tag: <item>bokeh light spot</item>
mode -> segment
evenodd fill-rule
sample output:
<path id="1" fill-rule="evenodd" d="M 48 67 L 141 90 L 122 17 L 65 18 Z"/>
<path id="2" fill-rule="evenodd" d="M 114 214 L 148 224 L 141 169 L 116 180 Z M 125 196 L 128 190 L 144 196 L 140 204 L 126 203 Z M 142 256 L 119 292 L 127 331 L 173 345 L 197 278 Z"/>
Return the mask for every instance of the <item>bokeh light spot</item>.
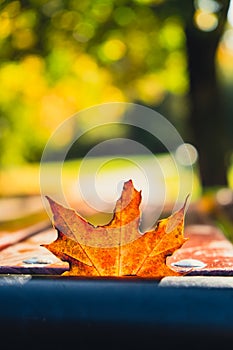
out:
<path id="1" fill-rule="evenodd" d="M 191 166 L 197 162 L 198 157 L 198 153 L 195 147 L 192 145 L 188 143 L 185 143 L 181 145 L 176 149 L 175 156 L 176 160 L 182 165 L 187 166 Z"/>
<path id="2" fill-rule="evenodd" d="M 126 46 L 121 40 L 117 39 L 111 39 L 107 41 L 106 41 L 101 48 L 101 54 L 108 60 L 112 61 L 116 61 L 120 59 L 125 55 L 126 51 Z"/>
<path id="3" fill-rule="evenodd" d="M 114 12 L 114 19 L 118 25 L 119 24 L 121 26 L 125 26 L 132 22 L 132 21 L 135 17 L 135 13 L 134 12 L 130 7 L 122 6 L 120 7 L 118 7 Z"/>
<path id="4" fill-rule="evenodd" d="M 81 42 L 86 42 L 91 39 L 94 35 L 95 31 L 93 24 L 86 22 L 80 22 L 76 27 L 73 33 L 74 38 L 78 41 Z"/>

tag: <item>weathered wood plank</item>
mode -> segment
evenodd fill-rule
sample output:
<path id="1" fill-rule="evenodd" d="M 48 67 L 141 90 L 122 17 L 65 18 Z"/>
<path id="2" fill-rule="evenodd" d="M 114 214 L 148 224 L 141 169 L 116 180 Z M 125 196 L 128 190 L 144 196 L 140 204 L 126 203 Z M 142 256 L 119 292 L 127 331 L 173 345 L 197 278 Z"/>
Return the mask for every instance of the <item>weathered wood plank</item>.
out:
<path id="1" fill-rule="evenodd" d="M 3 274 L 9 273 L 10 274 L 18 274 L 16 273 L 25 274 L 60 274 L 69 268 L 69 263 L 63 262 L 45 248 L 40 246 L 42 244 L 47 244 L 56 239 L 56 231 L 53 229 L 49 229 L 39 233 L 30 237 L 23 241 L 16 244 L 10 246 L 0 252 L 0 273 Z"/>
<path id="2" fill-rule="evenodd" d="M 181 271 L 185 271 L 190 275 L 233 275 L 233 246 L 229 240 L 224 235 L 221 230 L 211 225 L 188 225 L 185 230 L 185 236 L 190 239 L 178 250 L 172 256 L 167 259 L 167 263 L 172 266 L 173 269 Z M 196 262 L 191 260 L 189 267 L 181 266 L 183 261 L 191 259 L 197 260 Z M 198 260 L 200 267 L 192 266 L 192 263 L 198 265 Z M 174 264 L 180 265 L 175 267 Z M 187 266 L 189 262 L 187 261 Z"/>
<path id="3" fill-rule="evenodd" d="M 190 239 L 178 250 L 172 256 L 167 258 L 167 264 L 176 270 L 185 272 L 189 275 L 217 275 L 221 276 L 229 275 L 233 275 L 233 246 L 219 229 L 210 225 L 188 225 L 185 229 L 185 236 Z M 0 252 L 0 274 L 35 274 L 56 275 L 68 270 L 69 266 L 67 262 L 63 262 L 45 248 L 40 246 L 42 244 L 47 244 L 55 240 L 57 236 L 56 230 L 52 228 L 33 235 L 18 243 L 13 244 Z M 191 263 L 199 261 L 200 266 L 195 267 Z M 4 235 L 0 237 L 0 242 L 4 239 Z M 190 264 L 190 266 L 185 267 L 186 264 Z"/>

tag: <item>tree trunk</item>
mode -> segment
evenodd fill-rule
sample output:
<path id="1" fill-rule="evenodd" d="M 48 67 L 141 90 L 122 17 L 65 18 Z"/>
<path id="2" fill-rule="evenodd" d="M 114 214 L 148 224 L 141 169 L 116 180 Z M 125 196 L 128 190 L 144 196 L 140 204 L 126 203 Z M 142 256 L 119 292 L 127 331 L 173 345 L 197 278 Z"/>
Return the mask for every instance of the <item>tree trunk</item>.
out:
<path id="1" fill-rule="evenodd" d="M 218 27 L 214 30 L 210 32 L 205 32 L 195 27 L 192 20 L 187 21 L 186 33 L 186 37 L 188 61 L 188 65 L 190 80 L 190 123 L 193 134 L 193 142 L 199 153 L 199 163 L 201 179 L 203 187 L 222 186 L 227 186 L 227 171 L 228 167 L 226 159 L 229 144 L 228 140 L 224 107 L 221 102 L 221 98 L 216 73 L 215 57 L 218 44 L 224 29 L 229 3 L 229 1 L 224 1 L 221 11 L 218 15 L 219 19 Z"/>

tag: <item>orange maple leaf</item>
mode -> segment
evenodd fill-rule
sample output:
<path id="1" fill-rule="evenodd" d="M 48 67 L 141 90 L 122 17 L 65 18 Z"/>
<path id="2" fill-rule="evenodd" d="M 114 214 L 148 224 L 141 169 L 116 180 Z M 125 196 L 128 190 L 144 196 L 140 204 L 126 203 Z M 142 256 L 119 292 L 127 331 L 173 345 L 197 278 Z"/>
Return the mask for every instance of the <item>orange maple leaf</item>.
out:
<path id="1" fill-rule="evenodd" d="M 63 261 L 68 261 L 71 268 L 62 275 L 77 276 L 134 276 L 160 278 L 173 275 L 181 275 L 181 273 L 175 271 L 166 265 L 166 258 L 171 255 L 184 244 L 187 238 L 184 238 L 184 221 L 186 200 L 183 207 L 167 218 L 158 221 L 156 228 L 142 234 L 139 229 L 140 217 L 139 207 L 141 200 L 141 191 L 138 191 L 134 188 L 132 180 L 125 182 L 122 192 L 121 197 L 117 200 L 112 219 L 107 225 L 101 226 L 94 226 L 88 222 L 74 210 L 66 208 L 47 196 L 53 215 L 53 224 L 58 232 L 58 236 L 56 240 L 51 243 L 44 246 Z"/>

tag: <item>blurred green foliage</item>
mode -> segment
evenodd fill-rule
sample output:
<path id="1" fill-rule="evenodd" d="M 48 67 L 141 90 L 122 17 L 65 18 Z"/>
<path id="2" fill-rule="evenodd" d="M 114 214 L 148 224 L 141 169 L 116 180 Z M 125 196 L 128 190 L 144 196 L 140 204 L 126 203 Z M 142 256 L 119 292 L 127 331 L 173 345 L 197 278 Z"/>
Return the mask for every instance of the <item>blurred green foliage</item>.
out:
<path id="1" fill-rule="evenodd" d="M 217 6 L 215 0 L 184 1 L 180 3 L 174 0 L 84 0 L 80 1 L 70 0 L 32 0 L 14 1 L 0 0 L 0 81 L 1 85 L 0 104 L 0 167 L 17 164 L 40 161 L 45 144 L 58 125 L 69 117 L 85 108 L 101 103 L 122 101 L 140 103 L 156 109 L 168 118 L 178 130 L 184 139 L 188 140 L 190 129 L 188 120 L 190 109 L 188 99 L 189 87 L 189 69 L 188 65 L 185 26 L 192 21 L 207 37 L 215 28 L 217 17 L 217 10 L 221 9 L 221 1 L 214 13 L 204 7 Z M 232 47 L 233 29 L 229 24 L 217 53 L 218 73 L 227 88 L 228 95 L 232 88 L 232 67 L 233 51 Z M 227 103 L 233 99 L 227 97 Z"/>
<path id="2" fill-rule="evenodd" d="M 185 39 L 182 16 L 172 6 L 164 11 L 163 1 L 123 0 L 85 0 L 79 1 L 41 0 L 8 1 L 0 0 L 0 80 L 1 84 L 0 105 L 0 126 L 1 130 L 0 141 L 1 152 L 0 161 L 2 166 L 27 162 L 39 161 L 47 139 L 60 123 L 75 113 L 87 107 L 100 103 L 116 101 L 128 101 L 157 106 L 169 95 L 181 98 L 188 92 L 188 81 L 186 61 Z M 178 119 L 180 110 L 173 109 Z"/>

